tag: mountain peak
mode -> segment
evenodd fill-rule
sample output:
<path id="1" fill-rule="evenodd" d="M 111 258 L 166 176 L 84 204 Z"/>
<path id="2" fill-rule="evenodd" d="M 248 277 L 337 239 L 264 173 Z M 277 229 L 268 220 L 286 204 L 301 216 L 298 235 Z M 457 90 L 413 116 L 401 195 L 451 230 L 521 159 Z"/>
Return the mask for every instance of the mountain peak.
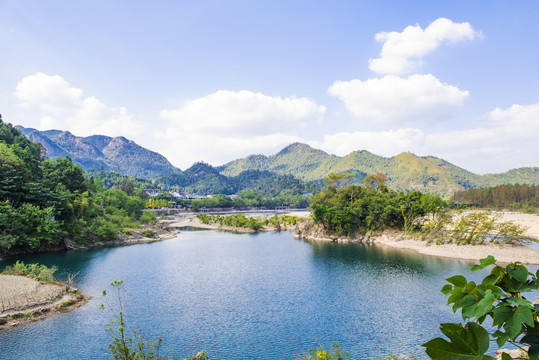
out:
<path id="1" fill-rule="evenodd" d="M 279 156 L 292 153 L 293 154 L 315 154 L 326 155 L 328 154 L 323 151 L 318 149 L 316 149 L 307 144 L 297 142 L 289 145 L 284 148 L 278 153 L 274 156 Z"/>

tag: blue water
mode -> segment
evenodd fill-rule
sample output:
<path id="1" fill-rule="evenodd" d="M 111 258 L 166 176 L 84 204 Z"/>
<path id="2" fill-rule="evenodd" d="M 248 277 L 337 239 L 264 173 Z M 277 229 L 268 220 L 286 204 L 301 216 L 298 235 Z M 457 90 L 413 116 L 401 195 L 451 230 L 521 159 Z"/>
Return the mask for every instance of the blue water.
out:
<path id="1" fill-rule="evenodd" d="M 98 309 L 106 299 L 112 307 L 117 305 L 110 284 L 111 280 L 125 280 L 125 310 L 129 327 L 139 329 L 152 339 L 163 333 L 163 353 L 173 352 L 176 358 L 204 350 L 214 359 L 294 359 L 319 342 L 327 346 L 336 341 L 355 358 L 368 359 L 392 353 L 424 355 L 421 344 L 440 334 L 438 328 L 440 323 L 460 320 L 446 305 L 446 299 L 439 291 L 447 277 L 456 274 L 468 274 L 471 262 L 431 257 L 378 246 L 359 244 L 314 243 L 293 239 L 291 233 L 234 234 L 217 231 L 183 231 L 176 239 L 155 243 L 48 254 L 22 258 L 26 262 L 37 262 L 58 267 L 60 279 L 77 272 L 76 285 L 84 292 L 95 297 L 86 305 L 68 313 L 53 316 L 43 320 L 0 332 L 0 359 L 105 359 L 110 336 L 104 329 L 113 314 Z M 104 288 L 110 293 L 106 298 L 100 297 Z M 468 278 L 478 279 L 484 275 L 475 273 Z"/>

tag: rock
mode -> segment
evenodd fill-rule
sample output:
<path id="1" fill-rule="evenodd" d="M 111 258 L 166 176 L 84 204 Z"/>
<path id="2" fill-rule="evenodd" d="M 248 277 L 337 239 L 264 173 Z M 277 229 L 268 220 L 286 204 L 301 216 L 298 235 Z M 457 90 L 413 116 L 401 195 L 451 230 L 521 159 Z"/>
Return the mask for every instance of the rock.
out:
<path id="1" fill-rule="evenodd" d="M 1 319 L 0 317 L 0 326 L 3 325 L 7 324 L 7 319 L 2 317 Z"/>
<path id="2" fill-rule="evenodd" d="M 520 349 L 509 350 L 507 349 L 501 349 L 496 352 L 495 357 L 496 360 L 500 360 L 502 359 L 502 355 L 503 353 L 507 353 L 509 355 L 514 359 L 528 359 L 526 352 Z M 527 349 L 530 347 L 526 347 L 523 349 Z"/>

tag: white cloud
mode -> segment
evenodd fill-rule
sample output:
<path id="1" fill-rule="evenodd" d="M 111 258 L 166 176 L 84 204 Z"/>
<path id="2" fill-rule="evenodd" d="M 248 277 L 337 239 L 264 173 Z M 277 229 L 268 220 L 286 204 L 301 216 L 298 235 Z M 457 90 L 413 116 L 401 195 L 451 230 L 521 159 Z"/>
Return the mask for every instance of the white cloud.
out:
<path id="1" fill-rule="evenodd" d="M 59 75 L 52 76 L 41 73 L 37 73 L 24 78 L 18 83 L 14 96 L 20 101 L 19 106 L 34 112 L 26 116 L 28 120 L 24 125 L 38 128 L 42 130 L 57 128 L 63 130 L 68 130 L 79 136 L 98 134 L 113 136 L 134 136 L 142 132 L 142 127 L 124 107 L 117 108 L 109 107 L 96 98 L 83 96 L 83 90 L 73 87 Z"/>
<path id="2" fill-rule="evenodd" d="M 276 151 L 292 142 L 300 140 L 297 131 L 310 123 L 322 121 L 326 109 L 306 98 L 287 98 L 275 97 L 244 90 L 236 92 L 224 90 L 220 90 L 210 95 L 185 102 L 181 108 L 172 110 L 163 110 L 160 115 L 169 122 L 165 132 L 156 134 L 156 137 L 167 141 L 161 141 L 161 149 L 175 165 L 184 168 L 191 165 L 194 159 L 204 160 L 213 164 L 220 164 L 250 153 L 262 153 L 269 154 Z"/>
<path id="3" fill-rule="evenodd" d="M 439 18 L 433 22 L 424 30 L 418 25 L 412 26 L 408 26 L 401 32 L 383 32 L 376 34 L 375 39 L 379 42 L 384 42 L 379 58 L 369 59 L 369 68 L 376 73 L 385 74 L 405 74 L 413 72 L 421 63 L 421 58 L 434 51 L 443 43 L 457 43 L 468 40 L 472 40 L 481 36 L 481 33 L 474 30 L 468 22 L 457 23 L 445 18 Z"/>
<path id="4" fill-rule="evenodd" d="M 489 118 L 493 123 L 495 125 L 504 129 L 505 133 L 509 133 L 516 136 L 537 138 L 539 134 L 539 103 L 525 106 L 523 105 L 515 104 L 506 109 L 497 108 L 489 113 Z"/>
<path id="5" fill-rule="evenodd" d="M 316 105 L 313 101 L 306 98 L 289 98 L 273 97 L 262 94 L 244 90 L 237 92 L 225 90 L 220 90 L 210 95 L 185 102 L 181 108 L 173 110 L 164 109 L 161 113 L 161 117 L 169 120 L 172 127 L 184 131 L 204 132 L 206 134 L 213 134 L 218 133 L 222 135 L 244 134 L 259 135 L 278 132 L 289 126 L 304 126 L 313 121 L 319 121 L 324 117 L 325 107 Z"/>
<path id="6" fill-rule="evenodd" d="M 324 136 L 323 143 L 313 143 L 313 146 L 318 146 L 326 151 L 340 156 L 344 156 L 356 150 L 367 150 L 378 155 L 387 156 L 392 156 L 405 151 L 412 151 L 421 147 L 424 141 L 424 135 L 422 131 L 418 129 L 408 128 L 400 128 L 402 129 L 374 132 L 344 132 Z"/>
<path id="7" fill-rule="evenodd" d="M 469 96 L 469 92 L 450 85 L 444 84 L 434 76 L 430 74 L 423 75 L 415 74 L 406 78 L 390 75 L 366 80 L 336 81 L 328 90 L 329 94 L 336 96 L 344 102 L 346 107 L 357 117 L 388 123 L 415 120 L 434 120 L 447 117 L 456 108 L 462 106 Z"/>

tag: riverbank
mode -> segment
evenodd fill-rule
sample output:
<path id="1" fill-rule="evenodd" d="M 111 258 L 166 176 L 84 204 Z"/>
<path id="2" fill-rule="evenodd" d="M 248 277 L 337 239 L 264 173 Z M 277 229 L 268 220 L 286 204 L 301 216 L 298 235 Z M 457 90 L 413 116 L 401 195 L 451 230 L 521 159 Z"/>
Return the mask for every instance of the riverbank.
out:
<path id="1" fill-rule="evenodd" d="M 62 283 L 44 284 L 28 277 L 11 275 L 0 275 L 0 330 L 13 327 L 23 323 L 41 320 L 46 318 L 54 314 L 66 312 L 84 305 L 91 299 L 91 296 L 81 293 L 76 289 L 66 290 L 66 285 Z"/>
<path id="2" fill-rule="evenodd" d="M 535 265 L 539 264 L 539 252 L 527 246 L 506 244 L 500 245 L 489 244 L 483 245 L 430 244 L 424 241 L 414 240 L 409 239 L 398 232 L 384 232 L 356 238 L 347 238 L 334 236 L 326 233 L 320 227 L 316 226 L 307 220 L 309 213 L 302 212 L 286 214 L 299 216 L 305 220 L 294 226 L 288 226 L 279 228 L 265 227 L 259 231 L 293 231 L 294 237 L 312 241 L 355 242 L 368 242 L 380 246 L 384 246 L 415 252 L 426 255 L 458 259 L 473 260 L 477 261 L 492 254 L 500 263 L 506 263 L 519 261 L 525 264 Z M 183 215 L 167 220 L 167 225 L 174 227 L 192 227 L 204 229 L 219 230 L 247 233 L 254 233 L 256 230 L 231 227 L 218 224 L 204 224 L 193 215 Z M 511 221 L 527 228 L 525 235 L 539 240 L 539 215 L 508 212 L 502 212 L 501 221 Z"/>

